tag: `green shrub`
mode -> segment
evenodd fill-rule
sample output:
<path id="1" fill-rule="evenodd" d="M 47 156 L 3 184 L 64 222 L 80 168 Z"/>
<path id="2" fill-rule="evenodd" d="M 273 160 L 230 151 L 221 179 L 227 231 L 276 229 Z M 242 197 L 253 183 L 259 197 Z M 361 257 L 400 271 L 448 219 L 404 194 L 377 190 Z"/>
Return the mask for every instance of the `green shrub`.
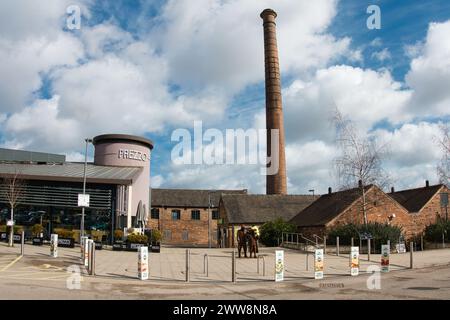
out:
<path id="1" fill-rule="evenodd" d="M 7 226 L 5 225 L 0 225 L 0 232 L 6 232 L 7 228 Z"/>
<path id="2" fill-rule="evenodd" d="M 400 227 L 391 225 L 374 222 L 371 222 L 366 225 L 360 224 L 362 225 L 349 224 L 345 225 L 337 226 L 327 231 L 327 243 L 331 244 L 335 244 L 336 240 L 338 236 L 341 244 L 351 244 L 351 238 L 353 237 L 355 241 L 359 240 L 360 234 L 367 233 L 371 235 L 374 240 L 378 242 L 385 243 L 389 240 L 393 243 L 396 243 L 402 235 L 402 230 Z"/>
<path id="3" fill-rule="evenodd" d="M 261 226 L 260 231 L 260 239 L 262 244 L 269 247 L 273 247 L 278 246 L 278 240 L 282 238 L 282 233 L 286 233 L 295 232 L 297 228 L 293 224 L 286 222 L 283 219 L 279 218 L 275 220 L 268 222 Z"/>
<path id="4" fill-rule="evenodd" d="M 44 228 L 41 224 L 36 224 L 31 227 L 31 231 L 33 236 L 39 236 L 42 232 L 43 234 Z"/>
<path id="5" fill-rule="evenodd" d="M 14 234 L 21 234 L 22 232 L 23 230 L 24 232 L 24 228 L 23 226 L 15 225 L 14 224 L 13 230 Z"/>
<path id="6" fill-rule="evenodd" d="M 442 242 L 442 234 L 444 234 L 445 241 L 449 241 L 450 239 L 450 221 L 445 221 L 444 219 L 438 218 L 437 222 L 428 226 L 425 228 L 424 237 L 426 241 L 433 242 Z"/>
<path id="7" fill-rule="evenodd" d="M 118 229 L 114 231 L 114 239 L 117 240 L 122 240 L 123 238 L 123 231 Z"/>
<path id="8" fill-rule="evenodd" d="M 54 231 L 54 233 L 58 234 L 58 237 L 63 238 L 74 238 L 74 232 L 71 230 L 64 229 L 60 228 L 55 228 Z"/>
<path id="9" fill-rule="evenodd" d="M 148 237 L 145 235 L 133 234 L 129 234 L 127 238 L 127 242 L 132 243 L 147 244 L 148 242 Z"/>
<path id="10" fill-rule="evenodd" d="M 154 242 L 160 242 L 162 239 L 162 233 L 158 230 L 152 230 L 151 235 L 151 241 Z"/>

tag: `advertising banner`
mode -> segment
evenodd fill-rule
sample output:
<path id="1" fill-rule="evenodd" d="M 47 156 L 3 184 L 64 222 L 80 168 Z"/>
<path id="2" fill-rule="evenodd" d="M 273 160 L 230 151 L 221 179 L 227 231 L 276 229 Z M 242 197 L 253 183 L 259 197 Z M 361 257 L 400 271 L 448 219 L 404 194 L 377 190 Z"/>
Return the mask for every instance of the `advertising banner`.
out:
<path id="1" fill-rule="evenodd" d="M 278 251 L 275 251 L 275 280 L 276 282 L 283 281 L 284 279 L 284 251 L 280 250 L 276 250 Z"/>
<path id="2" fill-rule="evenodd" d="M 358 276 L 359 274 L 359 247 L 351 247 L 350 260 L 351 276 Z"/>
<path id="3" fill-rule="evenodd" d="M 148 280 L 149 276 L 148 257 L 148 247 L 143 246 L 139 248 L 138 255 L 138 278 L 141 280 Z"/>
<path id="4" fill-rule="evenodd" d="M 389 262 L 390 254 L 390 249 L 388 245 L 382 245 L 381 250 L 381 271 L 384 272 L 389 272 L 389 268 L 390 260 Z"/>
<path id="5" fill-rule="evenodd" d="M 57 258 L 58 254 L 58 235 L 56 234 L 51 234 L 50 247 L 50 253 L 52 257 Z"/>
<path id="6" fill-rule="evenodd" d="M 322 249 L 316 249 L 315 252 L 315 279 L 323 279 L 324 275 L 324 250 Z"/>

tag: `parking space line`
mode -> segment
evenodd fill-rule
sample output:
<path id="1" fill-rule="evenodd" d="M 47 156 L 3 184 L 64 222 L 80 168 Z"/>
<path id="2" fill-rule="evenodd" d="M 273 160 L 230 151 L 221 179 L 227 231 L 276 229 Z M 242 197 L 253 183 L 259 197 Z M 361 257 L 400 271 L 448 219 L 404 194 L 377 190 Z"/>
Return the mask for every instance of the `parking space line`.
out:
<path id="1" fill-rule="evenodd" d="M 18 257 L 8 264 L 3 268 L 0 271 L 0 272 L 4 272 L 5 271 L 10 267 L 13 265 L 23 257 L 24 256 L 18 256 Z"/>

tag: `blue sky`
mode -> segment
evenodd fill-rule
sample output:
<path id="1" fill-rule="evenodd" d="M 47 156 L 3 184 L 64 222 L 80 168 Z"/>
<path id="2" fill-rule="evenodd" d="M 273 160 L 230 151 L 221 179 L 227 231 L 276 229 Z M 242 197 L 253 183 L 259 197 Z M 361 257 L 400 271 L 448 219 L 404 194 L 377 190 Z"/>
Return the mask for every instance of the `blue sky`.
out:
<path id="1" fill-rule="evenodd" d="M 439 150 L 431 141 L 439 132 L 438 124 L 450 121 L 449 109 L 450 95 L 443 89 L 450 79 L 448 32 L 450 21 L 450 2 L 445 0 L 407 1 L 354 0 L 286 1 L 262 0 L 230 1 L 153 1 L 149 0 L 117 1 L 96 0 L 58 1 L 39 6 L 28 0 L 7 1 L 0 4 L 0 70 L 2 86 L 0 90 L 0 146 L 63 153 L 74 161 L 82 159 L 84 137 L 109 132 L 128 133 L 147 136 L 155 142 L 152 164 L 152 179 L 154 186 L 196 188 L 248 188 L 253 192 L 264 192 L 264 177 L 259 174 L 259 167 L 248 165 L 220 166 L 175 166 L 171 160 L 171 151 L 175 144 L 169 140 L 174 129 L 185 128 L 192 131 L 193 121 L 201 119 L 205 128 L 230 129 L 260 128 L 264 122 L 264 95 L 261 10 L 270 6 L 278 12 L 278 30 L 287 142 L 289 189 L 293 193 L 304 193 L 313 188 L 322 192 L 335 184 L 331 164 L 337 152 L 329 119 L 330 105 L 336 103 L 342 112 L 356 123 L 361 131 L 391 145 L 392 154 L 384 164 L 397 188 L 418 186 L 426 179 L 437 182 L 435 167 L 440 158 Z M 65 27 L 66 9 L 69 4 L 79 4 L 83 13 L 81 30 L 69 31 Z M 370 30 L 366 28 L 367 7 L 374 4 L 381 8 L 381 30 Z"/>

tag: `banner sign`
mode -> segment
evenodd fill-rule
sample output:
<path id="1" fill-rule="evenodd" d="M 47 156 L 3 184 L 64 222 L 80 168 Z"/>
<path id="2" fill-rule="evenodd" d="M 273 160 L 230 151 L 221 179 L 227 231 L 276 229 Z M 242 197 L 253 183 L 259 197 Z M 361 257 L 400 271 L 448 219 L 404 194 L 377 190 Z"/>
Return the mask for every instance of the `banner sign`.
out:
<path id="1" fill-rule="evenodd" d="M 284 251 L 282 250 L 276 250 L 275 253 L 275 280 L 276 282 L 283 281 L 284 279 Z"/>
<path id="2" fill-rule="evenodd" d="M 322 249 L 316 249 L 315 252 L 315 279 L 323 279 L 324 275 L 324 250 Z"/>
<path id="3" fill-rule="evenodd" d="M 358 276 L 359 274 L 359 247 L 351 247 L 350 260 L 351 276 Z"/>
<path id="4" fill-rule="evenodd" d="M 89 207 L 90 203 L 90 195 L 88 194 L 78 194 L 78 207 Z"/>
<path id="5" fill-rule="evenodd" d="M 384 272 L 389 272 L 389 266 L 390 262 L 389 260 L 390 254 L 390 250 L 389 245 L 382 245 L 381 250 L 381 271 Z"/>
<path id="6" fill-rule="evenodd" d="M 396 244 L 396 249 L 397 253 L 406 253 L 406 246 L 404 242 L 400 242 L 399 244 Z"/>
<path id="7" fill-rule="evenodd" d="M 148 247 L 143 246 L 139 248 L 138 255 L 138 278 L 141 280 L 148 280 L 149 276 L 148 259 Z"/>
<path id="8" fill-rule="evenodd" d="M 57 258 L 58 254 L 58 235 L 56 234 L 51 234 L 50 247 L 50 253 L 52 257 Z"/>

